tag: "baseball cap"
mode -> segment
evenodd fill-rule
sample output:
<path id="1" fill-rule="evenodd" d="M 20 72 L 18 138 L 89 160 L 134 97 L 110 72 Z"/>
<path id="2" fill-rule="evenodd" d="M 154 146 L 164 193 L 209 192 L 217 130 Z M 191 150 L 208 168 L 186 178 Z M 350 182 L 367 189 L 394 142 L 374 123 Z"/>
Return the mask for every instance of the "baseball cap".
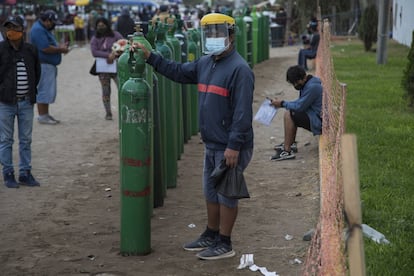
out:
<path id="1" fill-rule="evenodd" d="M 3 26 L 5 26 L 10 23 L 11 24 L 16 25 L 14 26 L 22 27 L 24 26 L 24 22 L 22 18 L 19 16 L 9 16 L 5 21 L 3 24 Z"/>
<path id="2" fill-rule="evenodd" d="M 159 10 L 161 11 L 159 12 L 164 12 L 168 11 L 168 7 L 169 9 L 168 5 L 160 5 Z"/>
<path id="3" fill-rule="evenodd" d="M 40 14 L 40 18 L 43 20 L 49 20 L 58 25 L 62 24 L 62 22 L 60 21 L 56 12 L 52 10 L 47 10 Z"/>

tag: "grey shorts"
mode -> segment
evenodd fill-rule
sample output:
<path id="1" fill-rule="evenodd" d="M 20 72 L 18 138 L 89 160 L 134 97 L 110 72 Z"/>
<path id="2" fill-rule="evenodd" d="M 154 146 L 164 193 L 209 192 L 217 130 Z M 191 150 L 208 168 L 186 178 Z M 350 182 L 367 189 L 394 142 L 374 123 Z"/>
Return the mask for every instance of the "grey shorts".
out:
<path id="1" fill-rule="evenodd" d="M 57 84 L 57 67 L 54 65 L 41 63 L 41 75 L 40 80 L 38 86 L 37 103 L 49 104 L 54 103 L 56 98 Z"/>
<path id="2" fill-rule="evenodd" d="M 203 191 L 207 202 L 214 203 L 218 203 L 226 206 L 230 208 L 235 208 L 238 204 L 238 199 L 228 198 L 217 193 L 215 189 L 215 184 L 210 176 L 215 167 L 219 165 L 221 160 L 224 158 L 224 151 L 218 151 L 212 150 L 205 148 L 204 160 L 203 179 Z M 253 149 L 248 149 L 240 151 L 239 156 L 239 161 L 238 165 L 244 171 L 247 166 L 252 158 L 253 153 Z"/>

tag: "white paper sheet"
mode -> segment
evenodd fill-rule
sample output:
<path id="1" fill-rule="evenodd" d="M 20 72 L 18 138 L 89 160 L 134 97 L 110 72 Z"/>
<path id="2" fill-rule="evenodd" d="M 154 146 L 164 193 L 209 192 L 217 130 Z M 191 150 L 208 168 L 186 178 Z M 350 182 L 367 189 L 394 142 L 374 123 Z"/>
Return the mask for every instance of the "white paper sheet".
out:
<path id="1" fill-rule="evenodd" d="M 247 267 L 252 271 L 254 272 L 259 271 L 265 276 L 278 276 L 280 275 L 275 272 L 269 272 L 266 267 L 261 267 L 254 264 L 254 258 L 253 254 L 243 254 L 240 259 L 240 263 L 238 267 L 238 269 L 243 269 Z"/>
<path id="2" fill-rule="evenodd" d="M 96 58 L 96 72 L 99 73 L 117 73 L 117 64 L 115 60 L 112 64 L 108 64 L 106 60 L 106 58 Z"/>
<path id="3" fill-rule="evenodd" d="M 271 123 L 271 122 L 276 114 L 278 109 L 271 105 L 270 106 L 271 101 L 269 99 L 265 99 L 261 105 L 254 118 L 254 120 L 255 120 L 265 125 L 269 126 Z"/>

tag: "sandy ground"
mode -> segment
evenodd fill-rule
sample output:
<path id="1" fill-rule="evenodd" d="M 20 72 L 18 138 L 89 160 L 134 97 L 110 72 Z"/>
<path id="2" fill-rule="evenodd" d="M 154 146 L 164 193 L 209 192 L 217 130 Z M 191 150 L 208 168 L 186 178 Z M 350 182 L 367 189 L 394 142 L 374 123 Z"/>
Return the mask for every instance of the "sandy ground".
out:
<path id="1" fill-rule="evenodd" d="M 114 121 L 105 121 L 98 79 L 87 74 L 93 60 L 88 47 L 74 49 L 64 57 L 59 69 L 58 83 L 59 87 L 57 102 L 50 107 L 51 114 L 63 122 L 57 126 L 39 125 L 35 120 L 33 135 L 33 174 L 41 183 L 41 187 L 13 189 L 0 186 L 0 275 L 226 275 L 261 275 L 248 269 L 236 270 L 242 254 L 252 253 L 256 264 L 282 275 L 301 275 L 302 264 L 294 263 L 294 259 L 304 260 L 309 243 L 302 240 L 303 234 L 314 227 L 318 211 L 319 196 L 318 155 L 318 138 L 300 129 L 297 137 L 299 149 L 296 159 L 282 162 L 270 162 L 269 157 L 274 153 L 272 145 L 283 141 L 283 110 L 279 111 L 269 128 L 254 121 L 255 137 L 255 147 L 253 159 L 245 173 L 251 197 L 239 203 L 239 216 L 232 235 L 233 246 L 237 253 L 236 257 L 217 261 L 200 261 L 190 252 L 184 251 L 181 246 L 199 235 L 204 229 L 206 221 L 205 208 L 201 190 L 201 179 L 203 146 L 196 135 L 185 145 L 184 153 L 178 163 L 177 187 L 167 190 L 164 206 L 154 209 L 151 221 L 151 245 L 152 251 L 149 255 L 124 257 L 119 254 L 120 242 L 120 201 L 117 90 L 113 84 L 112 104 L 114 112 Z M 265 96 L 279 96 L 285 99 L 295 99 L 298 93 L 285 81 L 286 68 L 296 63 L 297 47 L 271 48 L 271 59 L 255 66 L 256 85 L 254 108 L 255 113 Z M 17 165 L 17 140 L 14 148 Z M 285 235 L 291 235 L 294 239 L 286 240 Z"/>

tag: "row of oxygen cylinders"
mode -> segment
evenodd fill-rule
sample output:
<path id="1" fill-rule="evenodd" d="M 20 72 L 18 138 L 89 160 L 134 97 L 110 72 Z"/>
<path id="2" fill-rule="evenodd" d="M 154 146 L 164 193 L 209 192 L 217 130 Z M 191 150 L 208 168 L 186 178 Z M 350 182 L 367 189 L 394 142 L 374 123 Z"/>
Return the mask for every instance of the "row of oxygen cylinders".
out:
<path id="1" fill-rule="evenodd" d="M 269 17 L 261 12 L 256 11 L 256 7 L 253 7 L 250 16 L 236 16 L 235 19 L 237 28 L 236 35 L 236 48 L 239 53 L 248 63 L 252 69 L 254 65 L 269 59 L 270 28 Z"/>
<path id="2" fill-rule="evenodd" d="M 129 37 L 129 42 L 123 54 L 119 57 L 117 67 L 118 82 L 120 149 L 121 211 L 121 253 L 128 255 L 140 255 L 147 254 L 151 251 L 150 240 L 150 218 L 152 214 L 152 208 L 162 206 L 165 198 L 167 188 L 176 188 L 177 180 L 177 162 L 184 151 L 184 144 L 194 135 L 198 134 L 198 91 L 196 85 L 184 85 L 176 83 L 157 73 L 145 61 L 141 50 L 129 51 L 131 43 L 139 42 L 151 51 L 155 51 L 165 58 L 181 62 L 191 61 L 201 57 L 200 36 L 198 30 L 188 30 L 186 33 L 182 32 L 182 20 L 169 20 L 168 23 L 158 21 L 149 26 L 149 30 L 146 37 L 139 31 Z"/>
<path id="3" fill-rule="evenodd" d="M 151 252 L 150 223 L 153 208 L 163 206 L 167 188 L 174 188 L 177 184 L 177 161 L 181 159 L 181 155 L 184 151 L 184 144 L 194 135 L 198 135 L 198 90 L 196 85 L 182 85 L 170 80 L 153 70 L 152 66 L 146 64 L 141 50 L 130 51 L 130 45 L 138 41 L 151 51 L 155 51 L 165 58 L 180 62 L 193 61 L 201 56 L 201 38 L 199 30 L 195 29 L 183 30 L 183 21 L 178 17 L 174 19 L 170 16 L 165 22 L 157 21 L 150 25 L 146 37 L 139 31 L 130 36 L 124 52 L 119 58 L 117 64 L 119 111 L 121 204 L 121 255 L 144 255 Z M 248 43 L 247 31 L 249 27 L 254 38 L 255 18 L 250 22 L 241 17 L 235 19 L 239 27 L 237 39 Z M 241 53 L 247 60 L 249 48 L 245 45 Z M 242 45 L 238 42 L 237 47 L 239 52 Z M 252 54 L 252 66 L 256 60 Z"/>

